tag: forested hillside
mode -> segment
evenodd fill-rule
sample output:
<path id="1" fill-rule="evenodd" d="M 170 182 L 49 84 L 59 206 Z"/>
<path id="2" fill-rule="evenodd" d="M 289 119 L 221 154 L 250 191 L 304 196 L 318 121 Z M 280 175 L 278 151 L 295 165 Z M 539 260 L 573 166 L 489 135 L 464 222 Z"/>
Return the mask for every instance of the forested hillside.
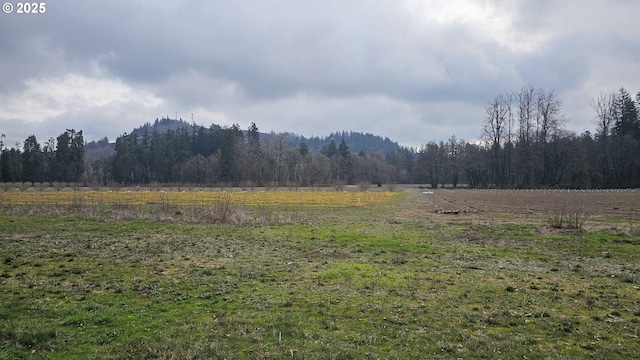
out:
<path id="1" fill-rule="evenodd" d="M 469 142 L 454 136 L 445 141 L 429 142 L 418 149 L 403 147 L 387 138 L 355 132 L 337 132 L 325 137 L 305 137 L 288 133 L 260 133 L 256 124 L 243 131 L 238 125 L 204 127 L 179 120 L 157 119 L 121 136 L 111 145 L 106 138 L 84 145 L 81 131 L 67 130 L 56 139 L 51 138 L 42 147 L 33 135 L 26 139 L 22 149 L 0 146 L 0 181 L 5 182 L 31 182 L 60 181 L 107 185 L 113 183 L 128 185 L 158 183 L 249 186 L 306 186 L 342 184 L 418 183 L 433 186 L 458 186 L 512 188 L 555 187 L 588 188 L 624 188 L 640 186 L 640 92 L 634 97 L 623 88 L 616 92 L 601 95 L 591 101 L 594 119 L 594 131 L 577 134 L 566 129 L 566 120 L 562 114 L 562 104 L 555 92 L 526 86 L 518 91 L 499 95 L 487 104 L 484 123 L 478 124 L 483 134 L 482 141 Z"/>
<path id="2" fill-rule="evenodd" d="M 267 133 L 259 133 L 260 142 L 267 143 L 279 135 L 284 136 L 287 141 L 287 145 L 291 147 L 298 147 L 300 143 L 305 143 L 311 153 L 320 153 L 324 148 L 328 147 L 331 141 L 338 143 L 343 139 L 348 143 L 352 152 L 379 153 L 387 154 L 401 149 L 400 145 L 388 138 L 384 138 L 373 134 L 350 131 L 337 131 L 326 136 L 312 136 L 308 138 L 294 133 L 286 132 L 278 134 L 273 132 Z M 172 131 L 178 131 L 179 128 L 188 127 L 191 134 L 198 133 L 202 125 L 187 122 L 181 119 L 175 119 L 164 118 L 156 119 L 153 123 L 148 122 L 132 131 L 129 135 L 137 136 L 141 136 L 145 133 L 151 133 L 156 132 L 162 134 Z M 221 125 L 213 124 L 209 126 L 208 130 L 217 131 L 222 129 Z M 248 130 L 241 130 L 243 136 L 246 136 Z"/>
<path id="3" fill-rule="evenodd" d="M 311 140 L 315 147 L 328 142 L 318 153 L 307 144 L 307 139 L 289 134 L 262 134 L 254 123 L 245 132 L 236 125 L 224 127 L 214 126 L 206 127 L 181 123 L 183 125 L 158 131 L 151 127 L 144 127 L 139 131 L 119 137 L 116 142 L 115 153 L 108 168 L 104 168 L 104 162 L 93 168 L 95 174 L 106 174 L 111 171 L 107 177 L 97 177 L 102 182 L 111 180 L 125 184 L 178 182 L 205 185 L 225 184 L 234 185 L 250 184 L 255 186 L 296 184 L 304 186 L 343 183 L 371 182 L 376 183 L 387 182 L 391 180 L 384 153 L 367 154 L 363 151 L 353 154 L 343 137 L 338 147 L 334 139 L 315 138 Z M 180 123 L 173 120 L 163 119 L 155 122 L 159 124 Z M 401 149 L 396 143 L 396 150 Z"/>

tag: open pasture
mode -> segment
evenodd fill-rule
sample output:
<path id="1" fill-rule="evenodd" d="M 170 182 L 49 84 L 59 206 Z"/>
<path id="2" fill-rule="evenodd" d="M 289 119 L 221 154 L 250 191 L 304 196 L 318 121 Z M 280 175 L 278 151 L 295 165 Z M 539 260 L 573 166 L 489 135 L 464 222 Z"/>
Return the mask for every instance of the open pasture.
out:
<path id="1" fill-rule="evenodd" d="M 251 216 L 241 223 L 196 223 L 175 216 L 164 220 L 109 218 L 108 213 L 95 217 L 77 206 L 58 204 L 62 211 L 25 216 L 30 205 L 2 202 L 0 216 L 0 358 L 189 359 L 218 358 L 275 359 L 390 359 L 429 358 L 456 359 L 637 358 L 640 353 L 640 239 L 637 192 L 630 191 L 617 197 L 584 197 L 572 193 L 535 193 L 437 189 L 425 195 L 422 189 L 407 187 L 367 206 L 354 206 L 348 200 L 344 206 L 267 204 L 259 206 L 282 215 L 262 222 Z M 582 203 L 590 211 L 582 230 L 550 225 L 557 209 L 572 209 Z"/>

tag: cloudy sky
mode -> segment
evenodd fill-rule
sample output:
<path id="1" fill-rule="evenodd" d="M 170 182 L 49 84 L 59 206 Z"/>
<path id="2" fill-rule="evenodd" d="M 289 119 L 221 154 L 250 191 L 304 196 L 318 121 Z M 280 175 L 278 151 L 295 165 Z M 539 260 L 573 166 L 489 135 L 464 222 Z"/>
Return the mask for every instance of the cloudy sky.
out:
<path id="1" fill-rule="evenodd" d="M 254 121 L 260 130 L 322 136 L 338 130 L 352 130 L 387 136 L 403 145 L 418 146 L 431 140 L 445 140 L 453 135 L 470 141 L 479 137 L 485 116 L 484 107 L 495 96 L 520 89 L 524 85 L 555 91 L 563 103 L 562 113 L 568 120 L 567 128 L 580 132 L 593 129 L 590 99 L 623 86 L 633 94 L 640 90 L 640 0 L 450 0 L 446 1 L 394 0 L 236 0 L 232 1 L 186 0 L 53 0 L 45 2 L 44 14 L 16 14 L 17 1 L 7 0 L 15 7 L 11 13 L 0 13 L 0 132 L 6 134 L 5 145 L 12 146 L 34 133 L 41 144 L 69 128 L 83 131 L 87 141 L 107 136 L 112 141 L 121 134 L 156 118 L 176 116 L 202 125 L 238 123 L 244 130 Z"/>

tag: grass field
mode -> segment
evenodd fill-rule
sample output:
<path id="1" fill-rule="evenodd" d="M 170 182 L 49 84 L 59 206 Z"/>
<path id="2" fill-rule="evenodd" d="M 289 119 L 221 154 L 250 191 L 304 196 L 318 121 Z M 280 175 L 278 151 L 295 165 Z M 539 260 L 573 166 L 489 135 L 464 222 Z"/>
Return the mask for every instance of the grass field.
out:
<path id="1" fill-rule="evenodd" d="M 394 192 L 324 192 L 334 200 L 313 202 L 311 195 L 322 196 L 322 191 L 235 192 L 230 196 L 197 202 L 206 192 L 165 193 L 166 199 L 125 202 L 126 196 L 160 196 L 161 192 L 118 191 L 114 201 L 93 200 L 78 191 L 66 201 L 19 202 L 15 196 L 24 192 L 5 191 L 0 206 L 0 358 L 179 359 L 257 359 L 280 358 L 313 359 L 502 358 L 506 359 L 587 358 L 627 359 L 640 357 L 640 192 L 524 192 L 453 190 L 436 189 L 431 195 L 409 186 Z M 553 222 L 561 214 L 579 214 L 584 221 L 578 229 Z M 222 211 L 244 214 L 230 219 L 200 215 Z M 265 200 L 234 202 L 237 197 L 255 194 Z"/>

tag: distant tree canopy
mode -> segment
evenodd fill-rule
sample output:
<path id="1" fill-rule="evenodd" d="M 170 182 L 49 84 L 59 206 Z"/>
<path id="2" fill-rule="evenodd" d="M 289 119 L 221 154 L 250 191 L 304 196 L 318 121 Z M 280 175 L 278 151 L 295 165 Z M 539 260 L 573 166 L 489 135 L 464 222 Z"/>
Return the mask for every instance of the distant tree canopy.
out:
<path id="1" fill-rule="evenodd" d="M 145 131 L 119 137 L 116 142 L 115 152 L 110 169 L 114 181 L 126 184 L 164 182 L 187 183 L 203 185 L 225 184 L 239 186 L 281 186 L 295 184 L 303 186 L 331 184 L 336 181 L 372 181 L 376 179 L 390 179 L 391 167 L 383 163 L 370 166 L 373 162 L 381 162 L 381 156 L 358 158 L 350 152 L 345 141 L 331 153 L 312 154 L 304 142 L 295 147 L 289 146 L 288 139 L 284 134 L 266 137 L 261 141 L 258 128 L 253 122 L 245 133 L 236 124 L 224 127 L 212 126 L 208 128 L 190 125 L 167 130 L 163 133 Z"/>
<path id="2" fill-rule="evenodd" d="M 254 122 L 244 132 L 238 125 L 205 127 L 165 118 L 145 125 L 117 138 L 114 147 L 106 138 L 85 145 L 93 152 L 108 147 L 107 155 L 84 163 L 85 146 L 81 131 L 67 130 L 55 139 L 50 138 L 42 147 L 33 135 L 25 139 L 22 148 L 6 148 L 0 139 L 0 182 L 43 182 L 47 181 L 133 184 L 166 183 L 237 186 L 315 186 L 337 184 L 419 183 L 432 186 L 457 186 L 509 188 L 556 187 L 587 188 L 617 188 L 640 187 L 640 92 L 634 97 L 623 88 L 608 94 L 601 94 L 590 102 L 594 112 L 595 133 L 587 131 L 579 135 L 565 129 L 566 120 L 562 114 L 562 104 L 555 92 L 526 86 L 517 91 L 498 95 L 485 106 L 485 118 L 481 125 L 482 141 L 473 143 L 452 136 L 446 141 L 431 141 L 418 148 L 401 147 L 387 138 L 353 132 L 336 132 L 324 138 L 315 137 L 307 138 L 291 134 L 262 134 Z"/>
<path id="3" fill-rule="evenodd" d="M 29 136 L 23 143 L 23 152 L 18 148 L 7 149 L 2 144 L 0 154 L 0 181 L 5 182 L 42 182 L 46 181 L 75 182 L 80 181 L 84 173 L 84 142 L 82 131 L 77 132 L 73 129 L 69 129 L 58 136 L 55 141 L 52 137 L 42 148 L 34 135 Z"/>

